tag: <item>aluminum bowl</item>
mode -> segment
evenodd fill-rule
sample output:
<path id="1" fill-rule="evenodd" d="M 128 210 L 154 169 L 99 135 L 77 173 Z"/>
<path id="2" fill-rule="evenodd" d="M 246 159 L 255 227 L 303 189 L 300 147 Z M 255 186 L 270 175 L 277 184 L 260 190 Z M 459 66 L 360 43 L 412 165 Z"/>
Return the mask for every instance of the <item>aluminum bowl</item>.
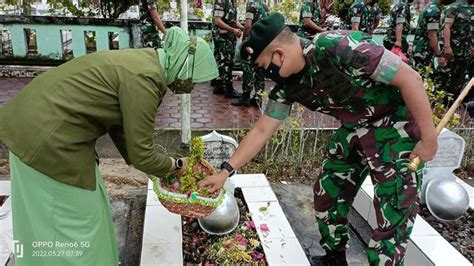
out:
<path id="1" fill-rule="evenodd" d="M 454 221 L 461 217 L 466 212 L 469 207 L 469 198 L 468 194 L 462 185 L 453 180 L 441 179 L 436 179 L 430 181 L 427 185 L 425 195 L 425 201 L 428 208 L 432 215 L 439 220 L 449 222 Z"/>

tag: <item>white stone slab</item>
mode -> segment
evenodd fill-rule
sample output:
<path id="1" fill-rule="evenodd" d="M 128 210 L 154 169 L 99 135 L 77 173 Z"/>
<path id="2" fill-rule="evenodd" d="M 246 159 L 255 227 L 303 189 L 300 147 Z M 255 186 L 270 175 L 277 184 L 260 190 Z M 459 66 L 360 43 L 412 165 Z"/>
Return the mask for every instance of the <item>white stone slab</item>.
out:
<path id="1" fill-rule="evenodd" d="M 150 179 L 149 178 L 148 185 L 148 190 L 153 190 L 153 186 L 154 184 L 152 180 Z"/>
<path id="2" fill-rule="evenodd" d="M 264 249 L 266 256 L 267 261 L 269 265 L 310 265 L 302 248 L 297 238 L 277 238 L 275 239 L 267 239 L 262 241 L 262 245 Z"/>
<path id="3" fill-rule="evenodd" d="M 439 266 L 444 265 L 469 266 L 473 265 L 452 246 L 441 236 L 412 236 L 411 239 L 415 245 L 421 249 L 421 250 L 435 265 Z"/>
<path id="4" fill-rule="evenodd" d="M 371 200 L 367 194 L 363 189 L 360 189 L 355 198 L 353 204 L 353 206 L 360 215 L 366 220 L 368 219 L 370 207 L 371 207 Z"/>
<path id="5" fill-rule="evenodd" d="M 374 229 L 378 227 L 377 222 L 375 211 L 375 210 L 372 204 L 371 203 L 369 211 L 369 215 L 368 220 L 367 220 L 372 229 Z"/>
<path id="6" fill-rule="evenodd" d="M 8 180 L 3 180 L 1 181 L 0 182 L 0 195 L 4 196 L 5 195 L 10 195 L 11 193 L 11 182 Z"/>
<path id="7" fill-rule="evenodd" d="M 244 195 L 244 197 L 247 203 L 254 202 L 274 202 L 278 201 L 276 196 L 271 188 L 272 187 L 257 187 L 253 188 L 242 188 L 242 191 Z"/>
<path id="8" fill-rule="evenodd" d="M 372 183 L 368 183 L 370 184 L 365 184 L 361 186 L 361 189 L 365 191 L 364 192 L 368 195 L 371 200 L 374 198 L 374 185 L 373 187 Z"/>
<path id="9" fill-rule="evenodd" d="M 405 260 L 405 266 L 432 266 L 434 265 L 420 250 L 411 240 L 408 240 L 407 250 Z"/>
<path id="10" fill-rule="evenodd" d="M 254 222 L 261 240 L 268 239 L 292 238 L 296 237 L 281 207 L 278 202 L 272 202 L 267 206 L 266 202 L 247 202 L 248 208 L 249 206 L 249 211 L 252 215 L 252 219 Z M 260 229 L 260 225 L 265 224 L 268 226 L 269 230 L 268 232 L 262 232 Z M 262 207 L 267 207 L 267 211 L 263 212 L 259 210 Z"/>
<path id="11" fill-rule="evenodd" d="M 469 196 L 469 208 L 472 210 L 474 210 L 474 187 L 471 186 L 465 182 L 461 179 L 460 178 L 456 178 L 456 181 L 462 185 L 465 189 Z"/>
<path id="12" fill-rule="evenodd" d="M 270 185 L 267 179 L 264 174 L 236 174 L 229 179 L 234 183 L 236 187 L 244 188 L 253 187 L 269 187 Z"/>
<path id="13" fill-rule="evenodd" d="M 140 265 L 144 266 L 161 265 L 165 266 L 172 265 L 180 266 L 183 265 L 182 243 L 162 243 L 158 244 L 144 244 L 142 248 L 141 261 Z"/>
<path id="14" fill-rule="evenodd" d="M 143 245 L 148 244 L 173 243 L 182 243 L 182 235 L 181 220 L 181 216 L 171 213 L 167 209 L 162 206 L 147 206 L 145 214 L 144 224 L 143 241 Z"/>
<path id="15" fill-rule="evenodd" d="M 439 236 L 440 234 L 432 227 L 419 215 L 417 215 L 414 225 L 413 230 L 411 236 Z"/>
<path id="16" fill-rule="evenodd" d="M 162 206 L 162 204 L 159 200 L 156 194 L 153 190 L 148 190 L 147 195 L 147 200 L 146 205 L 149 206 Z"/>

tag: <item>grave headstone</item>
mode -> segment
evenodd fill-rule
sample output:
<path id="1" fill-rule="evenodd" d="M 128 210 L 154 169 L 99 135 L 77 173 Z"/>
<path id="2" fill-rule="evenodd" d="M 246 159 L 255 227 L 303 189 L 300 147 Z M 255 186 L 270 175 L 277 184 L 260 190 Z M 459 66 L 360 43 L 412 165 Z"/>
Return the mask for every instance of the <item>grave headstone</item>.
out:
<path id="1" fill-rule="evenodd" d="M 216 170 L 220 169 L 220 165 L 225 161 L 229 159 L 238 147 L 236 140 L 229 136 L 224 135 L 220 134 L 214 131 L 202 137 L 204 141 L 205 154 L 204 155 L 205 159 L 209 161 L 209 162 Z"/>
<path id="2" fill-rule="evenodd" d="M 433 160 L 427 163 L 424 170 L 422 192 L 422 201 L 424 201 L 425 189 L 428 182 L 434 179 L 439 178 L 451 180 L 456 180 L 457 177 L 453 174 L 454 170 L 460 167 L 465 148 L 465 140 L 459 135 L 447 129 L 443 129 L 438 138 L 438 147 L 437 152 Z"/>

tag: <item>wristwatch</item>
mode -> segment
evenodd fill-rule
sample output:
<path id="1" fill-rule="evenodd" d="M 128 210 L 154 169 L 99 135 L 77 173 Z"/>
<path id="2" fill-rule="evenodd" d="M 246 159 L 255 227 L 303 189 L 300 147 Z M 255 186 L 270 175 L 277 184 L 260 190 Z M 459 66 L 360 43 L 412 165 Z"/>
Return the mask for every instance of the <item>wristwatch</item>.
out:
<path id="1" fill-rule="evenodd" d="M 229 174 L 228 177 L 230 177 L 234 175 L 235 173 L 235 169 L 226 161 L 222 163 L 220 167 L 221 170 L 225 169 Z"/>
<path id="2" fill-rule="evenodd" d="M 181 158 L 175 158 L 175 169 L 182 169 L 184 164 Z"/>

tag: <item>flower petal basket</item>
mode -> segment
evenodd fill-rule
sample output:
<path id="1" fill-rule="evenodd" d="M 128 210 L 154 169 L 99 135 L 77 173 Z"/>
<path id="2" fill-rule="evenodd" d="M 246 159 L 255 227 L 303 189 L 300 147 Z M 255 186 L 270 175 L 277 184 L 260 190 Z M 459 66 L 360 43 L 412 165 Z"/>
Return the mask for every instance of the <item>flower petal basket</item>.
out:
<path id="1" fill-rule="evenodd" d="M 218 195 L 214 198 L 201 196 L 194 192 L 184 194 L 171 191 L 164 187 L 162 179 L 155 177 L 154 180 L 154 190 L 160 201 L 166 209 L 171 212 L 177 214 L 187 217 L 198 218 L 210 215 L 223 201 L 225 190 L 221 189 Z M 202 159 L 191 167 L 196 171 L 206 172 L 208 174 L 212 174 L 215 172 L 212 166 L 206 160 Z"/>

